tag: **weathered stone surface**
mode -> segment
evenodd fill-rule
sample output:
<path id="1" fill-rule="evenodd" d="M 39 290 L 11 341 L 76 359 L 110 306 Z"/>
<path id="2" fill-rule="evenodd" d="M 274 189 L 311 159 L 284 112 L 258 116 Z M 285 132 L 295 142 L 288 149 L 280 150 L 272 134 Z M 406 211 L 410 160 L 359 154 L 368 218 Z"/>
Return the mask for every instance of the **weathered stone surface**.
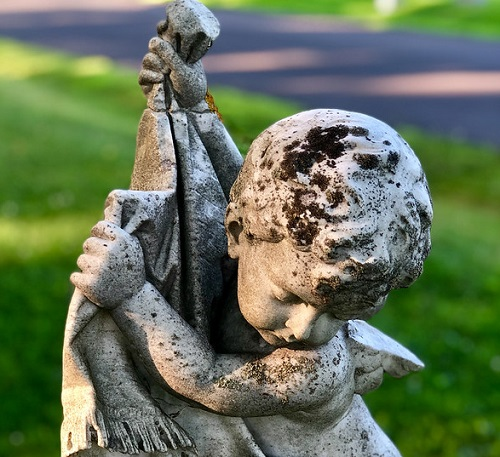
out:
<path id="1" fill-rule="evenodd" d="M 430 248 L 431 200 L 422 167 L 410 147 L 390 126 L 368 116 L 339 110 L 316 110 L 299 113 L 272 125 L 254 141 L 238 176 L 242 158 L 221 122 L 205 102 L 206 78 L 199 60 L 218 33 L 218 22 L 204 6 L 193 0 L 176 0 L 167 6 L 167 20 L 158 27 L 161 38 L 152 39 L 139 80 L 149 102 L 140 124 L 131 190 L 113 192 L 108 199 L 104 220 L 95 226 L 77 263 L 82 272 L 71 275 L 76 288 L 68 316 L 64 352 L 62 455 L 108 457 L 117 455 L 168 456 L 358 456 L 364 457 L 401 455 L 372 418 L 361 396 L 379 387 L 385 372 L 398 378 L 423 367 L 422 362 L 404 347 L 363 321 L 381 309 L 390 290 L 410 285 L 419 275 Z"/>
<path id="2" fill-rule="evenodd" d="M 195 63 L 201 59 L 213 42 L 218 36 L 220 32 L 220 26 L 218 21 L 215 17 L 204 5 L 197 1 L 193 0 L 175 0 L 167 5 L 166 11 L 167 15 L 167 24 L 163 29 L 162 38 L 174 45 L 181 59 L 189 64 Z"/>
<path id="3" fill-rule="evenodd" d="M 136 154 L 130 188 L 133 190 L 160 190 L 175 189 L 177 184 L 177 172 L 174 143 L 171 130 L 169 118 L 165 112 L 156 112 L 148 109 L 144 111 L 139 127 L 137 138 Z"/>

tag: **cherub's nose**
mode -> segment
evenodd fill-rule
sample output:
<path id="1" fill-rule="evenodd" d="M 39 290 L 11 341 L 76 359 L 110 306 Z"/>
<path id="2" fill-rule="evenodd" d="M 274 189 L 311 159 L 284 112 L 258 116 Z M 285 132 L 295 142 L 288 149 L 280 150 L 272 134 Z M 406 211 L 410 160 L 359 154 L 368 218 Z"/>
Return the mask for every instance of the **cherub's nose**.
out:
<path id="1" fill-rule="evenodd" d="M 318 318 L 320 314 L 317 309 L 304 303 L 295 307 L 285 324 L 286 327 L 292 330 L 294 336 L 297 341 L 304 341 L 309 338 L 314 324 Z"/>

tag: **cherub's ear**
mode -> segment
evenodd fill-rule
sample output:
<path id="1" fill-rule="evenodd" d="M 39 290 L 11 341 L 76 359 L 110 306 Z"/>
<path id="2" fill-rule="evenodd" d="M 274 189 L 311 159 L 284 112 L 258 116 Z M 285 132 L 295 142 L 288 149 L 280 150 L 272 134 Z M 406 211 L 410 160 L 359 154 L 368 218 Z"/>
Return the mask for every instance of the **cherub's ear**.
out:
<path id="1" fill-rule="evenodd" d="M 228 206 L 226 214 L 225 223 L 226 231 L 228 239 L 228 253 L 231 258 L 236 259 L 239 257 L 240 246 L 241 240 L 241 236 L 243 236 L 243 225 L 241 217 L 239 215 L 238 206 L 231 202 Z"/>

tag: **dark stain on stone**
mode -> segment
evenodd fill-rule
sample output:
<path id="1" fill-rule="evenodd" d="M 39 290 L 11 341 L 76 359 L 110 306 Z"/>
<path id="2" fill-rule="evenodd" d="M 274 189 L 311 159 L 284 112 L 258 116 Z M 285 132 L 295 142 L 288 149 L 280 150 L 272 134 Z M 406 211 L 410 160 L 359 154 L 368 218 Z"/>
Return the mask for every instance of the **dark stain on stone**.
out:
<path id="1" fill-rule="evenodd" d="M 317 152 L 313 153 L 307 153 L 303 150 L 295 150 L 287 153 L 286 154 L 281 165 L 282 170 L 281 177 L 285 179 L 293 179 L 297 177 L 297 173 L 307 174 L 311 167 L 321 158 L 321 154 Z"/>
<path id="2" fill-rule="evenodd" d="M 345 201 L 345 197 L 343 193 L 341 191 L 337 190 L 331 190 L 333 191 L 328 191 L 326 194 L 327 200 L 334 208 L 338 207 L 341 203 Z"/>
<path id="3" fill-rule="evenodd" d="M 260 158 L 263 159 L 267 152 L 270 146 L 269 145 L 261 151 L 261 153 Z"/>
<path id="4" fill-rule="evenodd" d="M 299 245 L 306 246 L 310 245 L 319 232 L 318 220 L 323 219 L 327 221 L 331 221 L 331 217 L 316 201 L 317 195 L 313 190 L 299 189 L 293 189 L 293 195 L 292 202 L 284 204 L 282 209 L 288 221 L 287 228 L 290 235 Z"/>
<path id="5" fill-rule="evenodd" d="M 284 180 L 296 178 L 298 173 L 307 175 L 313 165 L 329 159 L 329 165 L 335 167 L 335 160 L 342 156 L 347 146 L 341 140 L 347 137 L 350 131 L 348 127 L 342 124 L 339 124 L 328 128 L 316 127 L 312 128 L 307 134 L 303 141 L 296 140 L 284 147 L 285 155 L 281 165 L 282 172 L 280 174 L 280 178 Z"/>
<path id="6" fill-rule="evenodd" d="M 284 148 L 284 152 L 290 152 L 300 146 L 301 142 L 300 140 L 296 140 L 291 143 L 285 146 Z"/>
<path id="7" fill-rule="evenodd" d="M 320 151 L 329 158 L 334 160 L 342 156 L 345 149 L 345 145 L 340 140 L 344 139 L 349 133 L 349 128 L 342 124 L 323 129 L 320 127 L 316 127 L 310 130 L 305 140 L 308 142 L 309 146 L 306 150 L 306 152 Z"/>
<path id="8" fill-rule="evenodd" d="M 315 293 L 323 297 L 333 297 L 341 282 L 340 277 L 334 276 L 330 278 L 329 277 L 328 281 L 324 280 L 320 281 L 316 287 Z"/>
<path id="9" fill-rule="evenodd" d="M 318 223 L 315 221 L 311 221 L 305 218 L 300 217 L 300 215 L 296 215 L 288 219 L 287 227 L 289 231 L 291 237 L 296 240 L 297 244 L 303 246 L 307 246 L 311 245 L 314 239 L 319 232 Z"/>
<path id="10" fill-rule="evenodd" d="M 272 227 L 269 229 L 269 233 L 272 240 L 274 240 L 278 241 L 282 238 L 279 233 L 276 229 L 277 228 Z"/>
<path id="11" fill-rule="evenodd" d="M 324 175 L 320 173 L 315 173 L 312 177 L 309 184 L 316 185 L 323 191 L 325 191 L 328 187 L 329 183 L 329 179 Z"/>
<path id="12" fill-rule="evenodd" d="M 365 136 L 365 137 L 369 135 L 369 130 L 363 127 L 357 126 L 356 127 L 352 127 L 349 129 L 350 133 L 354 136 L 359 137 Z"/>
<path id="13" fill-rule="evenodd" d="M 370 154 L 355 154 L 353 157 L 354 159 L 363 170 L 371 170 L 377 168 L 379 165 L 379 159 L 376 155 Z"/>
<path id="14" fill-rule="evenodd" d="M 395 173 L 395 170 L 399 162 L 400 158 L 398 153 L 394 151 L 390 151 L 388 156 L 387 163 L 389 170 L 393 173 Z"/>

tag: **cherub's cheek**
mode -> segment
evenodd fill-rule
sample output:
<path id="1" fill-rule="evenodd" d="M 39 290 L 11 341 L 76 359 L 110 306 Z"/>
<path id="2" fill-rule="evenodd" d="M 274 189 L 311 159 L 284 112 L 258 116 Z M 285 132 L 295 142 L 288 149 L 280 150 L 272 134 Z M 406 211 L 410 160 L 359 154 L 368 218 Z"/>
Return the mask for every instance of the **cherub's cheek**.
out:
<path id="1" fill-rule="evenodd" d="M 285 328 L 285 322 L 287 321 L 288 317 L 279 313 L 269 313 L 263 316 L 262 323 L 263 323 L 262 328 L 264 328 L 273 331 L 278 331 Z"/>
<path id="2" fill-rule="evenodd" d="M 266 330 L 258 330 L 263 339 L 268 343 L 273 346 L 278 347 L 283 347 L 287 345 L 288 343 L 286 339 L 281 337 L 277 335 L 272 331 Z"/>
<path id="3" fill-rule="evenodd" d="M 264 330 L 268 330 L 273 331 L 283 327 L 282 317 L 273 309 L 271 305 L 263 301 L 258 301 L 260 302 L 246 303 L 241 309 L 243 316 L 247 321 L 251 325 L 259 331 Z"/>

